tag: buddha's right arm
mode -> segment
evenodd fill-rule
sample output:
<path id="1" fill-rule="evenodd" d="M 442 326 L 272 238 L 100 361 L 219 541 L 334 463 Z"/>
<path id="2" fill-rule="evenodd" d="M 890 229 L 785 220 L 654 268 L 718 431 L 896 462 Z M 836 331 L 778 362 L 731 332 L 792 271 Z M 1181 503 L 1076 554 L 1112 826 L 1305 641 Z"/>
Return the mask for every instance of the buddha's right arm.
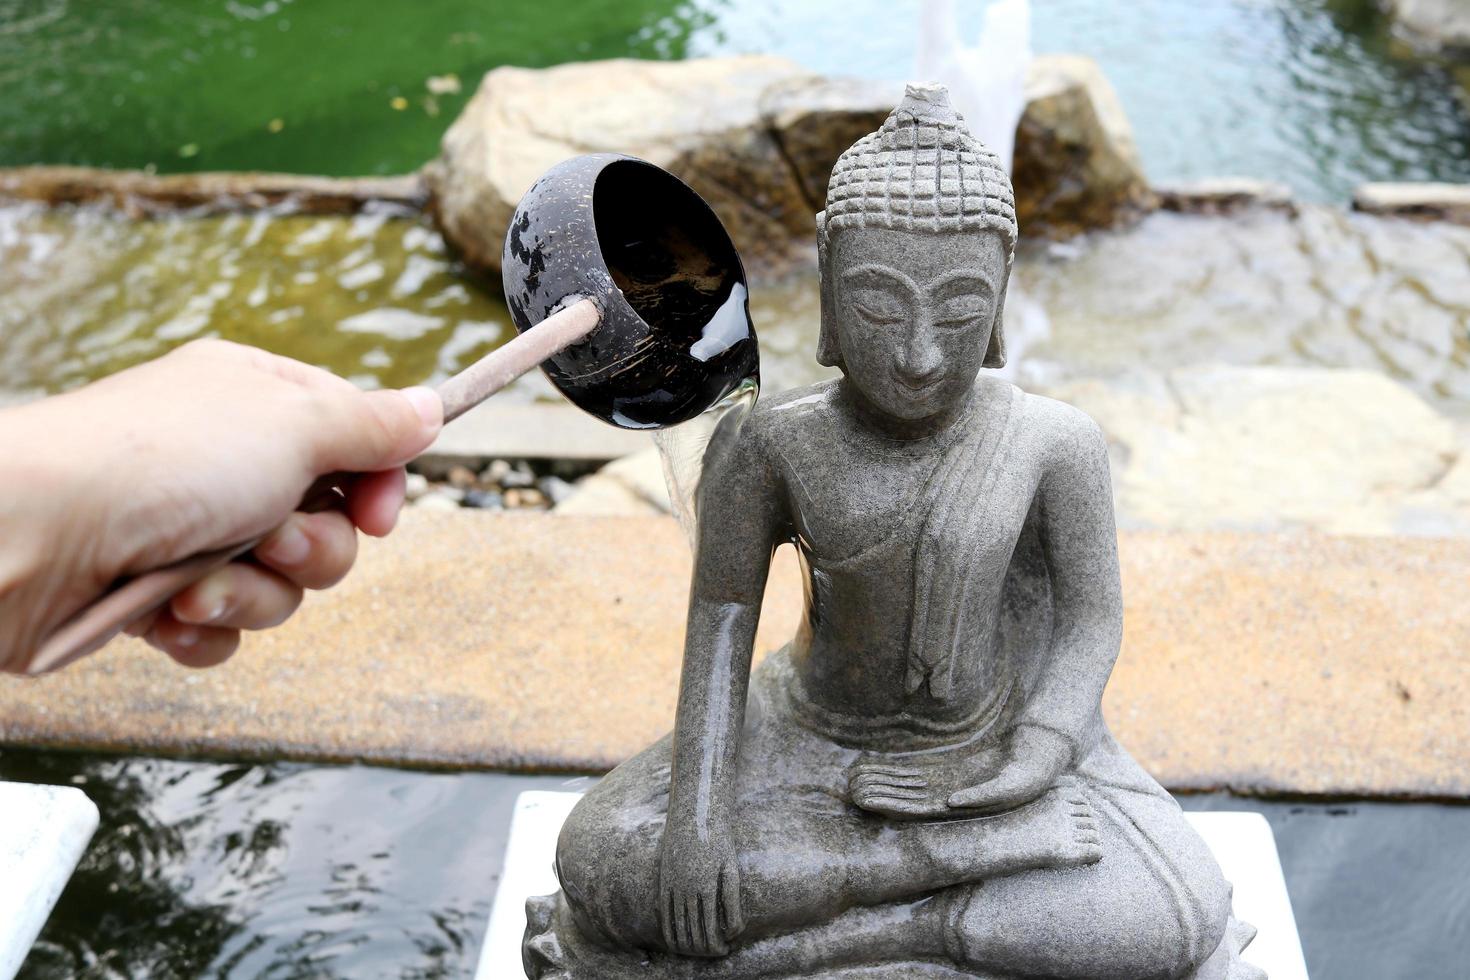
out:
<path id="1" fill-rule="evenodd" d="M 782 518 L 784 495 L 780 477 L 759 430 L 759 417 L 751 417 L 740 431 L 713 440 L 699 489 L 697 546 L 676 721 L 669 820 L 690 820 L 703 831 L 724 822 L 731 804 L 734 769 L 742 729 L 754 640 L 771 557 Z"/>

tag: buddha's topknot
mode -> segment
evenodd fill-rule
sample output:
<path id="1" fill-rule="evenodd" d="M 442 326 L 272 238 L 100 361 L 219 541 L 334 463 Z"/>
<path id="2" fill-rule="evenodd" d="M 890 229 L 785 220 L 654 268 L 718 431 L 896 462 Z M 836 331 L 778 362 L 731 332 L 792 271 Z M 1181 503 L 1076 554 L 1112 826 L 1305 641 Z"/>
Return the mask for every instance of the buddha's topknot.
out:
<path id="1" fill-rule="evenodd" d="M 969 133 L 961 116 L 951 106 L 946 88 L 933 84 L 909 84 L 903 100 L 877 131 L 857 140 L 834 165 L 827 193 L 824 230 L 829 236 L 846 227 L 877 227 L 934 232 L 992 229 L 1005 240 L 1008 266 L 1018 237 L 1012 182 L 997 155 Z"/>

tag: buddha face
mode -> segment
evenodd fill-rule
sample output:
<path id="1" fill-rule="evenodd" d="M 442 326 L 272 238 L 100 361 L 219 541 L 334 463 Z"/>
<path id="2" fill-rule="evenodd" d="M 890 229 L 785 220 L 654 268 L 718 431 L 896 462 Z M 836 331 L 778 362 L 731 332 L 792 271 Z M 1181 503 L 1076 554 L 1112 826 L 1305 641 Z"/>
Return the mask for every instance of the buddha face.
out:
<path id="1" fill-rule="evenodd" d="M 828 275 L 832 276 L 830 299 L 845 374 L 871 405 L 898 419 L 921 421 L 965 400 L 984 360 L 1004 294 L 1006 271 L 1004 240 L 998 233 L 987 231 L 939 234 L 878 228 L 845 228 L 833 237 Z"/>

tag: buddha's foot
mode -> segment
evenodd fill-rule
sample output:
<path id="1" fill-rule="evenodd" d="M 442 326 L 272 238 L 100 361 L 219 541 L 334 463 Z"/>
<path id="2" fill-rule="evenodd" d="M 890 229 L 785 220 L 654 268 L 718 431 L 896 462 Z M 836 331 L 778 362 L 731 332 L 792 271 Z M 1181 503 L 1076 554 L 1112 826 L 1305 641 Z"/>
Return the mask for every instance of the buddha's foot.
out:
<path id="1" fill-rule="evenodd" d="M 949 885 L 1004 876 L 1031 869 L 1076 867 L 1096 863 L 1103 855 L 1095 814 L 1085 791 L 1077 784 L 1068 780 L 1031 803 L 999 815 L 938 822 L 925 827 L 934 854 L 948 870 Z"/>
<path id="2" fill-rule="evenodd" d="M 1049 791 L 1031 804 L 985 820 L 997 822 L 995 843 L 985 841 L 1001 867 L 992 872 L 1006 873 L 1035 868 L 1077 867 L 1095 863 L 1102 858 L 1101 840 L 1094 811 L 1085 791 L 1077 781 L 1068 780 Z"/>

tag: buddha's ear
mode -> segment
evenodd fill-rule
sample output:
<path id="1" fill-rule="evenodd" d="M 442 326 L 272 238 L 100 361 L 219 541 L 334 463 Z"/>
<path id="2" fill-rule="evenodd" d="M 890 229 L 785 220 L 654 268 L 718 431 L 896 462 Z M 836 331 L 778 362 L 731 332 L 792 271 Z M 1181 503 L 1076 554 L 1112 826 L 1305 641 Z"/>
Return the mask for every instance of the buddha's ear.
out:
<path id="1" fill-rule="evenodd" d="M 1006 362 L 1005 332 L 1004 327 L 1006 298 L 1009 281 L 1009 270 L 1008 268 L 1006 281 L 1002 286 L 997 301 L 993 325 L 986 353 L 982 364 L 983 368 L 996 369 L 1004 367 Z"/>
<path id="2" fill-rule="evenodd" d="M 820 326 L 816 357 L 819 364 L 843 369 L 840 344 L 836 322 L 837 312 L 832 277 L 828 275 L 829 243 L 828 230 L 825 211 L 816 214 L 820 311 Z"/>

